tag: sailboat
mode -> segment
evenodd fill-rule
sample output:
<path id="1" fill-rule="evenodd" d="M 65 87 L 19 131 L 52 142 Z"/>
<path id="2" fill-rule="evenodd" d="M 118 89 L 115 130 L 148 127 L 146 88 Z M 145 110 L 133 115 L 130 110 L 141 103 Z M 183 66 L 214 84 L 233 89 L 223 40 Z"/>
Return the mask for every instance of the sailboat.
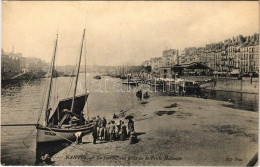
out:
<path id="1" fill-rule="evenodd" d="M 86 90 L 85 94 L 76 95 L 77 91 L 77 87 L 80 68 L 82 52 L 85 35 L 85 28 L 83 34 L 80 53 L 78 63 L 74 89 L 73 96 L 68 98 L 63 99 L 59 101 L 54 111 L 50 113 L 50 104 L 53 80 L 53 76 L 55 61 L 56 54 L 57 50 L 58 38 L 58 33 L 56 39 L 54 48 L 54 52 L 51 65 L 51 72 L 48 91 L 47 92 L 47 98 L 45 112 L 45 124 L 39 124 L 39 118 L 36 126 L 37 132 L 36 139 L 37 143 L 42 143 L 59 141 L 64 140 L 71 141 L 76 140 L 75 133 L 80 132 L 84 134 L 91 133 L 93 126 L 93 121 L 86 122 L 83 115 L 83 110 L 86 103 L 89 95 Z"/>

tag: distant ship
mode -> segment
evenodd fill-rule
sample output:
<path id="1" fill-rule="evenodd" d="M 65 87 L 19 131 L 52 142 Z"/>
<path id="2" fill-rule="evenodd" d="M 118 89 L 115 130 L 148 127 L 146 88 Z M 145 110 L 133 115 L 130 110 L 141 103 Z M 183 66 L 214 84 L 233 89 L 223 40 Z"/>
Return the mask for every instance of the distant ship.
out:
<path id="1" fill-rule="evenodd" d="M 101 76 L 99 75 L 97 75 L 92 78 L 94 79 L 101 79 Z"/>
<path id="2" fill-rule="evenodd" d="M 132 79 L 128 76 L 127 79 L 122 83 L 124 84 L 136 86 L 138 86 L 139 82 L 136 81 Z"/>
<path id="3" fill-rule="evenodd" d="M 74 74 L 64 74 L 63 77 L 76 77 L 76 75 Z"/>

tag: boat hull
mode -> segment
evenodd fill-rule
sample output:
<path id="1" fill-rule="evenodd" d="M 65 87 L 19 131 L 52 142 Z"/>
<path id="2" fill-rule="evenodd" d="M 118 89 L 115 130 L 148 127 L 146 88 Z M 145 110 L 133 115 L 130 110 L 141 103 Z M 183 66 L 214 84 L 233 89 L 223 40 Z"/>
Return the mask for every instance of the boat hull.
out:
<path id="1" fill-rule="evenodd" d="M 55 128 L 43 127 L 39 127 L 38 125 L 37 130 L 37 141 L 38 143 L 45 142 L 50 142 L 66 140 L 69 141 L 75 141 L 76 138 L 75 133 L 78 132 L 82 132 L 83 134 L 84 135 L 92 132 L 92 128 L 91 126 L 87 127 L 80 128 L 62 129 Z"/>

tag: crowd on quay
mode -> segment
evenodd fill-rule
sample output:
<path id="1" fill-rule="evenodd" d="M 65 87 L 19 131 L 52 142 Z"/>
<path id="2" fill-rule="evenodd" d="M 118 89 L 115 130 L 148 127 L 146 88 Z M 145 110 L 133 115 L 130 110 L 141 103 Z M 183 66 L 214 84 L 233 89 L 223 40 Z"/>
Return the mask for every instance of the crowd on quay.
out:
<path id="1" fill-rule="evenodd" d="M 126 124 L 124 121 L 120 120 L 117 122 L 113 120 L 112 119 L 109 123 L 104 116 L 102 120 L 101 117 L 97 116 L 97 118 L 94 118 L 95 124 L 92 134 L 93 138 L 93 144 L 96 144 L 97 139 L 98 140 L 103 141 L 101 140 L 107 141 L 111 141 L 109 142 L 121 140 L 123 141 L 127 139 L 129 137 L 134 136 L 134 122 L 130 116 L 128 123 Z M 115 115 L 112 117 L 115 118 Z"/>
<path id="2" fill-rule="evenodd" d="M 114 114 L 113 116 L 113 120 L 109 122 L 107 122 L 106 118 L 100 119 L 102 118 L 98 116 L 93 118 L 94 125 L 92 133 L 93 139 L 93 144 L 96 144 L 97 140 L 110 142 L 115 141 L 119 141 L 119 140 L 123 141 L 129 138 L 130 144 L 134 144 L 137 138 L 136 134 L 134 130 L 134 125 L 133 116 L 128 116 L 124 118 L 129 120 L 126 123 L 120 119 L 117 123 L 114 119 L 120 118 L 118 116 Z M 49 154 L 47 154 L 43 153 L 40 158 L 40 164 L 43 165 L 49 165 L 53 163 Z M 73 135 L 75 135 L 77 144 L 82 144 L 82 132 L 77 132 Z M 52 109 L 48 110 L 51 111 L 51 110 Z"/>

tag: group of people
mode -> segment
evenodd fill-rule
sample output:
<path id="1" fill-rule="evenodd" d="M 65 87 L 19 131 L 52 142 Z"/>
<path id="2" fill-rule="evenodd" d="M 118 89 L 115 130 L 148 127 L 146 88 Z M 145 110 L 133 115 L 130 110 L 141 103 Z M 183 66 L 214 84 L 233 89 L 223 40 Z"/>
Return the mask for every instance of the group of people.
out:
<path id="1" fill-rule="evenodd" d="M 143 99 L 149 98 L 149 96 L 148 92 L 143 93 L 141 89 L 140 90 L 136 92 L 136 96 L 140 98 L 140 99 L 145 98 Z"/>
<path id="2" fill-rule="evenodd" d="M 104 116 L 102 120 L 101 117 L 97 116 L 97 118 L 93 121 L 95 121 L 95 125 L 93 128 L 92 137 L 93 135 L 93 144 L 96 144 L 97 139 L 101 140 L 110 141 L 110 142 L 118 140 L 126 140 L 127 137 L 132 133 L 134 133 L 134 123 L 132 119 L 129 119 L 127 126 L 125 122 L 121 120 L 117 123 L 113 120 L 109 122 L 108 123 L 106 119 Z"/>

